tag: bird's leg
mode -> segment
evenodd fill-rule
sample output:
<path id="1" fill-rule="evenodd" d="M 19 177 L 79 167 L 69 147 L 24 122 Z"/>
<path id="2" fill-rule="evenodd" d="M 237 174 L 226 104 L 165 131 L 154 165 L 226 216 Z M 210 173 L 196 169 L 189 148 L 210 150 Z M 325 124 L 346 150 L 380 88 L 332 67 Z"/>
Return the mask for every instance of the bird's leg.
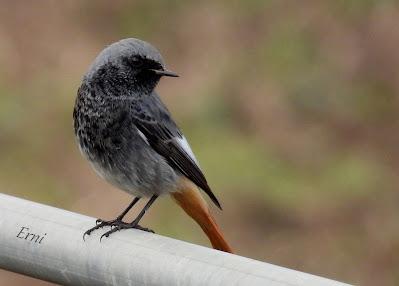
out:
<path id="1" fill-rule="evenodd" d="M 93 231 L 101 228 L 105 226 L 115 226 L 119 224 L 123 224 L 122 220 L 123 218 L 129 211 L 140 199 L 139 197 L 135 197 L 125 210 L 115 219 L 114 220 L 106 221 L 101 219 L 97 219 L 96 222 L 96 226 L 93 227 L 86 231 L 83 235 L 83 239 L 84 239 L 86 235 L 90 235 Z"/>
<path id="2" fill-rule="evenodd" d="M 100 240 L 104 237 L 108 237 L 109 235 L 122 229 L 126 229 L 133 228 L 149 232 L 154 232 L 148 228 L 142 227 L 138 224 L 141 219 L 144 215 L 145 213 L 157 198 L 158 197 L 157 195 L 153 195 L 139 214 L 131 223 L 123 223 L 115 225 L 115 227 L 109 231 L 108 231 L 101 236 Z"/>

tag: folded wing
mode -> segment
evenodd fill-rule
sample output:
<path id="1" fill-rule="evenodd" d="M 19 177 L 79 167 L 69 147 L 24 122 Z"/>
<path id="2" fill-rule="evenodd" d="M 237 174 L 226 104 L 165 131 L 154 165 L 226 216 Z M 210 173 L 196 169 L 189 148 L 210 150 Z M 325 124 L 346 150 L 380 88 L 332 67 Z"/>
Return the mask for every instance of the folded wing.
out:
<path id="1" fill-rule="evenodd" d="M 154 102 L 145 106 L 148 108 L 137 108 L 138 105 L 131 105 L 132 120 L 137 128 L 145 138 L 149 145 L 159 154 L 164 157 L 171 167 L 179 171 L 205 192 L 217 206 L 221 209 L 220 204 L 210 188 L 204 175 L 199 167 L 198 163 L 187 141 L 171 117 L 167 109 L 155 94 Z M 140 106 L 146 105 L 144 101 Z M 153 107 L 155 103 L 156 108 Z"/>

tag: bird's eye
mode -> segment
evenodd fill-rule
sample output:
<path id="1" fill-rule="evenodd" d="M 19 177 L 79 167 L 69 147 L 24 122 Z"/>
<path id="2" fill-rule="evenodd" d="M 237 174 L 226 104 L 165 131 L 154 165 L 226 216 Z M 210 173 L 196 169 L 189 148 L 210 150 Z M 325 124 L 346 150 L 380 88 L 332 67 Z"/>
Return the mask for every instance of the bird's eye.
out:
<path id="1" fill-rule="evenodd" d="M 137 68 L 137 67 L 141 67 L 143 64 L 143 62 L 140 58 L 134 57 L 131 59 L 132 64 Z"/>

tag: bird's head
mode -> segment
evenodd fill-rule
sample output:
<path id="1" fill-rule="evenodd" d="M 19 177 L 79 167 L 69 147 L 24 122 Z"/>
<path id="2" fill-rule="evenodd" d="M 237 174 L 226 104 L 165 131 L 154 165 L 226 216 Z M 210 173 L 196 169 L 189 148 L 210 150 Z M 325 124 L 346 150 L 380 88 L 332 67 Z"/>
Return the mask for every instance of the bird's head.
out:
<path id="1" fill-rule="evenodd" d="M 113 84 L 117 83 L 121 84 L 128 83 L 132 85 L 132 87 L 141 90 L 152 91 L 162 76 L 174 77 L 178 77 L 177 74 L 166 69 L 162 56 L 157 49 L 147 42 L 133 38 L 124 39 L 112 44 L 104 49 L 97 57 L 89 69 L 86 75 L 86 79 L 104 80 Z"/>

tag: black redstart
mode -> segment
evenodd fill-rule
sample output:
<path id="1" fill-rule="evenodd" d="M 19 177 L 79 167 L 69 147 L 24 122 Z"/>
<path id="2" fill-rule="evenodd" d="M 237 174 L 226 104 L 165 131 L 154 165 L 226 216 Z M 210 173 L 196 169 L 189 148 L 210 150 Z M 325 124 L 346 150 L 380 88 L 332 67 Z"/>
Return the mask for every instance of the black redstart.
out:
<path id="1" fill-rule="evenodd" d="M 177 74 L 165 69 L 165 64 L 158 50 L 148 43 L 131 37 L 112 44 L 104 49 L 96 58 L 83 78 L 82 83 L 78 91 L 73 115 L 75 132 L 81 152 L 89 161 L 99 175 L 113 185 L 135 196 L 129 206 L 116 219 L 108 221 L 99 219 L 94 227 L 84 233 L 88 236 L 92 231 L 105 226 L 114 227 L 101 236 L 107 237 L 112 233 L 122 229 L 134 228 L 149 231 L 138 224 L 145 212 L 160 195 L 170 194 L 175 200 L 201 227 L 209 238 L 214 248 L 228 252 L 232 252 L 210 212 L 207 204 L 199 192 L 198 187 L 208 195 L 216 206 L 221 208 L 217 199 L 211 190 L 186 139 L 172 118 L 168 110 L 154 89 L 162 76 L 177 77 Z M 123 216 L 143 197 L 151 198 L 136 218 L 130 223 L 122 222 Z"/>

